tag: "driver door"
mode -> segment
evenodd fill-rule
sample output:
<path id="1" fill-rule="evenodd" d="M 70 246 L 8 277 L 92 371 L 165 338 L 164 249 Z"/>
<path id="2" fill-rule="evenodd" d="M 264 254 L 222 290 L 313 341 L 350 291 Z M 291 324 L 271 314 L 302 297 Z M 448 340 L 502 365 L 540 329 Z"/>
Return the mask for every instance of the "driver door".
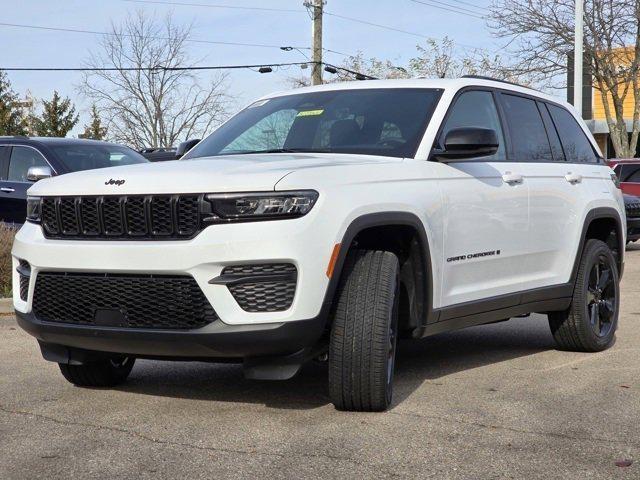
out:
<path id="1" fill-rule="evenodd" d="M 471 89 L 462 91 L 455 100 L 444 121 L 438 141 L 442 146 L 448 132 L 453 129 L 467 127 L 478 127 L 496 130 L 500 147 L 493 156 L 449 161 L 440 165 L 440 182 L 443 199 L 444 230 L 443 235 L 443 272 L 441 296 L 441 304 L 445 309 L 440 320 L 465 314 L 466 303 L 482 301 L 487 310 L 507 307 L 518 303 L 517 295 L 508 295 L 520 292 L 522 281 L 522 262 L 526 255 L 529 222 L 528 213 L 528 187 L 525 180 L 519 173 L 519 164 L 508 162 L 504 132 L 493 91 L 481 89 Z M 472 305 L 476 312 L 479 305 Z M 452 305 L 457 306 L 447 310 Z"/>

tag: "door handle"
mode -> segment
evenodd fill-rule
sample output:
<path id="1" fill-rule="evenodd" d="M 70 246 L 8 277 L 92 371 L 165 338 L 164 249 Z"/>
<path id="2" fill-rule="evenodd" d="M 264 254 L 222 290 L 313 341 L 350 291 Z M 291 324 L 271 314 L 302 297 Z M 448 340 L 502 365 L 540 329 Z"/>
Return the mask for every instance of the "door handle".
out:
<path id="1" fill-rule="evenodd" d="M 0 191 L 7 193 L 11 193 L 15 192 L 15 190 L 14 188 L 6 187 L 0 187 Z"/>
<path id="2" fill-rule="evenodd" d="M 509 172 L 504 172 L 506 173 L 502 175 L 502 178 L 504 182 L 510 185 L 514 185 L 521 184 L 523 181 L 523 176 L 520 174 L 516 174 Z"/>
<path id="3" fill-rule="evenodd" d="M 568 173 L 565 177 L 565 178 L 569 183 L 574 184 L 581 183 L 583 177 L 582 176 L 578 174 Z"/>

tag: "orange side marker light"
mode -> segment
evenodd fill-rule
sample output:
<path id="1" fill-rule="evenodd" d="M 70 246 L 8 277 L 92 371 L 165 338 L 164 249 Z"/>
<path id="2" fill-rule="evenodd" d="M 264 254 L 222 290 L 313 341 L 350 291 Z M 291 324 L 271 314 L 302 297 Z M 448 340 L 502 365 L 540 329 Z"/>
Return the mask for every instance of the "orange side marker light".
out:
<path id="1" fill-rule="evenodd" d="M 332 276 L 334 272 L 335 265 L 337 261 L 339 255 L 341 243 L 337 243 L 334 247 L 331 255 L 329 263 L 327 269 L 326 274 L 328 278 L 332 278 Z"/>

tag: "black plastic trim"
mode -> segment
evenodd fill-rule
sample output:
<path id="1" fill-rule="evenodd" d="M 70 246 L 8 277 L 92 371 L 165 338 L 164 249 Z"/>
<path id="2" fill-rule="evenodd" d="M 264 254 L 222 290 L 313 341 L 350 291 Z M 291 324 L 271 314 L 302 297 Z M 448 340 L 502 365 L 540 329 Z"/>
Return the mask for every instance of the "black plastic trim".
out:
<path id="1" fill-rule="evenodd" d="M 572 286 L 575 282 L 583 249 L 586 241 L 586 235 L 589 227 L 594 220 L 603 219 L 610 219 L 615 220 L 619 246 L 618 261 L 619 277 L 622 278 L 624 269 L 624 255 L 625 249 L 624 234 L 626 227 L 623 223 L 618 211 L 610 207 L 598 207 L 588 212 L 585 219 L 575 260 L 570 280 Z"/>
<path id="2" fill-rule="evenodd" d="M 571 297 L 567 297 L 520 304 L 504 308 L 447 319 L 434 324 L 430 324 L 414 332 L 414 337 L 418 338 L 438 334 L 463 328 L 506 320 L 516 316 L 536 312 L 545 313 L 551 311 L 558 311 L 567 309 L 572 301 Z"/>
<path id="3" fill-rule="evenodd" d="M 190 359 L 262 357 L 272 355 L 289 355 L 317 343 L 323 332 L 324 321 L 318 317 L 308 320 L 252 325 L 228 325 L 219 320 L 208 326 L 198 330 L 180 331 L 128 328 L 86 326 L 67 324 L 55 324 L 41 321 L 32 313 L 27 314 L 16 311 L 18 325 L 28 333 L 37 338 L 41 343 L 60 346 L 67 356 L 71 355 L 70 351 L 76 349 L 94 352 L 108 352 L 141 357 Z"/>
<path id="4" fill-rule="evenodd" d="M 553 286 L 540 288 L 496 296 L 486 299 L 461 303 L 441 308 L 439 319 L 440 322 L 453 319 L 474 316 L 482 315 L 498 311 L 502 312 L 512 308 L 520 307 L 523 305 L 559 299 L 570 298 L 573 290 L 573 283 L 569 283 Z"/>

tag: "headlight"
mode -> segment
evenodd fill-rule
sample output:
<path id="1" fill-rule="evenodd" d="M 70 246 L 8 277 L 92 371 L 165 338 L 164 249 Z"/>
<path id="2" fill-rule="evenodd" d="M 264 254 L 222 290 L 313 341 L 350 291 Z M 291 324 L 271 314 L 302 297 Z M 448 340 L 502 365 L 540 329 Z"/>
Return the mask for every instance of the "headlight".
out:
<path id="1" fill-rule="evenodd" d="M 205 212 L 203 216 L 206 223 L 222 223 L 238 221 L 252 221 L 296 218 L 306 215 L 316 202 L 319 194 L 315 191 L 302 191 L 271 193 L 214 194 L 204 196 L 211 207 L 211 212 Z"/>
<path id="2" fill-rule="evenodd" d="M 41 205 L 42 205 L 40 197 L 27 197 L 27 209 L 26 220 L 31 222 L 38 223 L 41 221 L 41 212 L 42 210 Z"/>

